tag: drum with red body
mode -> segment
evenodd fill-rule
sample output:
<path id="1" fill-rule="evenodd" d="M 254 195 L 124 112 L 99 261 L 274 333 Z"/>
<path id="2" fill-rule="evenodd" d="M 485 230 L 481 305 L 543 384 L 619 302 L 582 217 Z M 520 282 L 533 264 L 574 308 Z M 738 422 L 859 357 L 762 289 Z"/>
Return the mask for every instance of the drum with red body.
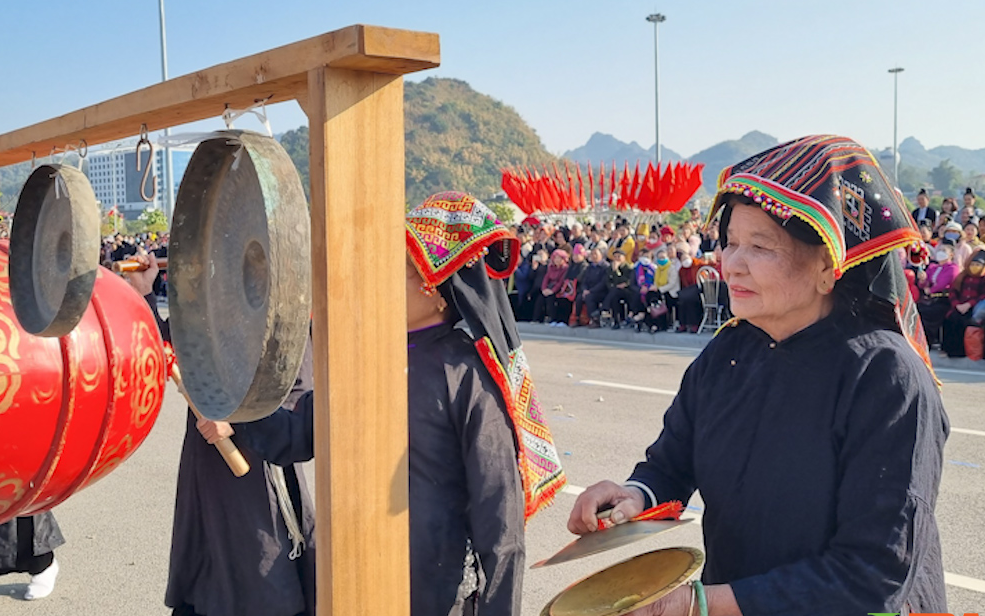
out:
<path id="1" fill-rule="evenodd" d="M 107 474 L 135 451 L 152 428 L 162 404 L 166 371 L 162 341 L 153 315 L 146 303 L 123 279 L 100 267 L 90 303 L 81 321 L 69 334 L 60 338 L 36 337 L 25 332 L 18 323 L 10 299 L 8 273 L 9 243 L 0 240 L 0 522 L 49 509 Z"/>

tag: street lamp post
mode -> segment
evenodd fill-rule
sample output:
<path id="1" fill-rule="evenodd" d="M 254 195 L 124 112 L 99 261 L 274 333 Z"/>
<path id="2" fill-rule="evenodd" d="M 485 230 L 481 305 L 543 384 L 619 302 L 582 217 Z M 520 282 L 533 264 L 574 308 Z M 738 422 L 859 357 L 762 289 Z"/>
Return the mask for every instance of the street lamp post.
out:
<path id="1" fill-rule="evenodd" d="M 658 25 L 666 20 L 666 16 L 659 13 L 647 15 L 646 20 L 654 24 L 654 32 L 655 82 L 655 135 L 656 139 L 655 146 L 655 159 L 659 167 L 661 158 L 659 131 L 659 73 L 658 50 Z"/>
<path id="2" fill-rule="evenodd" d="M 171 221 L 172 210 L 174 202 L 174 192 L 173 171 L 171 151 L 169 145 L 165 145 L 164 152 L 164 161 L 165 165 L 164 176 L 164 203 L 162 209 L 168 221 Z M 159 0 L 160 32 L 162 75 L 162 81 L 166 81 L 168 77 L 166 41 L 165 16 L 164 0 Z M 166 138 L 170 135 L 170 128 L 164 128 L 164 134 Z M 147 164 L 152 164 L 152 160 Z"/>
<path id="3" fill-rule="evenodd" d="M 893 134 L 893 151 L 894 173 L 894 181 L 898 185 L 899 181 L 898 177 L 899 159 L 897 151 L 898 144 L 897 129 L 898 114 L 897 112 L 898 90 L 898 74 L 905 69 L 897 66 L 888 70 L 894 77 L 894 111 Z"/>

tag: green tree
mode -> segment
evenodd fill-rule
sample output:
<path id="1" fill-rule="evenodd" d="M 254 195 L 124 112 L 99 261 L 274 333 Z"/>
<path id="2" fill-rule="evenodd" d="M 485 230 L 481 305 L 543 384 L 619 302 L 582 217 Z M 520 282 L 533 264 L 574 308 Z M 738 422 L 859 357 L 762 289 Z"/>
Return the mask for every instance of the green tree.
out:
<path id="1" fill-rule="evenodd" d="M 927 172 L 912 166 L 901 164 L 899 169 L 898 186 L 904 193 L 915 193 L 925 184 L 927 177 Z"/>
<path id="2" fill-rule="evenodd" d="M 154 208 L 147 208 L 142 212 L 138 218 L 143 227 L 142 231 L 149 233 L 159 233 L 167 231 L 169 226 L 166 216 L 161 210 Z"/>
<path id="3" fill-rule="evenodd" d="M 280 137 L 280 142 L 291 158 L 298 171 L 306 197 L 310 200 L 309 148 L 309 128 L 306 126 L 302 126 L 296 129 L 288 131 Z"/>
<path id="4" fill-rule="evenodd" d="M 962 174 L 960 170 L 952 164 L 949 159 L 945 159 L 938 165 L 929 171 L 930 180 L 935 188 L 945 193 L 951 193 L 962 184 Z"/>

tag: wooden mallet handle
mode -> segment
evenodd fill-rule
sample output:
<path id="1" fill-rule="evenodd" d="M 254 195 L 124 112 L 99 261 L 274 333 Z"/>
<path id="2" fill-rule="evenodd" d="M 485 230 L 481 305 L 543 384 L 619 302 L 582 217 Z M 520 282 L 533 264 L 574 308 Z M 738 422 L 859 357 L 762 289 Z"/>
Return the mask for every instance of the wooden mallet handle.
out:
<path id="1" fill-rule="evenodd" d="M 233 442 L 227 438 L 223 438 L 214 444 L 232 472 L 237 477 L 241 477 L 249 472 L 250 468 L 249 464 Z M 190 408 L 197 418 L 202 419 L 203 416 L 196 407 L 188 395 L 183 385 L 180 371 L 176 363 L 172 367 L 171 377 L 186 400 Z"/>
<path id="2" fill-rule="evenodd" d="M 112 266 L 113 272 L 120 273 L 146 270 L 148 266 L 133 260 L 123 260 L 113 262 Z M 166 270 L 168 265 L 168 257 L 157 257 L 157 263 L 160 270 Z"/>

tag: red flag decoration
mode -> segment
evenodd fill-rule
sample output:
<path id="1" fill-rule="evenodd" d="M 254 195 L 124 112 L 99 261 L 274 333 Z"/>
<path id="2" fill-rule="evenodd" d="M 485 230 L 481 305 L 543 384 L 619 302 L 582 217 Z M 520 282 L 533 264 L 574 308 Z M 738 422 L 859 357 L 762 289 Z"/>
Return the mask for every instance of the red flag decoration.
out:
<path id="1" fill-rule="evenodd" d="M 578 207 L 580 211 L 587 211 L 586 202 L 584 190 L 583 179 L 580 164 L 577 167 L 578 195 Z"/>
<path id="2" fill-rule="evenodd" d="M 613 161 L 611 170 L 610 185 L 610 206 L 612 205 L 615 198 L 619 198 L 616 192 L 617 188 L 617 176 L 616 163 L 614 159 Z"/>
<path id="3" fill-rule="evenodd" d="M 593 168 L 591 163 L 589 160 L 588 165 L 588 175 L 589 187 L 588 196 L 589 200 L 588 204 L 590 208 L 594 208 L 595 199 L 594 192 L 594 185 Z"/>
<path id="4" fill-rule="evenodd" d="M 630 185 L 631 181 L 629 175 L 628 160 L 624 164 L 624 168 L 620 182 L 619 202 L 618 205 L 620 210 L 629 210 L 632 206 L 630 198 Z"/>
<path id="5" fill-rule="evenodd" d="M 607 203 L 605 197 L 606 177 L 604 161 L 600 162 L 600 173 L 599 177 L 600 185 L 600 206 L 605 207 Z"/>
<path id="6" fill-rule="evenodd" d="M 639 161 L 634 172 L 630 173 L 627 160 L 617 185 L 618 170 L 616 164 L 612 164 L 607 182 L 605 165 L 601 162 L 599 172 L 600 203 L 625 211 L 633 209 L 642 212 L 669 212 L 681 209 L 701 185 L 701 173 L 703 166 L 686 163 L 675 163 L 663 168 L 648 163 L 645 173 L 641 173 Z M 508 197 L 528 216 L 540 213 L 554 214 L 573 213 L 595 208 L 594 170 L 589 163 L 589 187 L 587 200 L 580 166 L 576 168 L 575 178 L 571 173 L 570 162 L 566 161 L 564 175 L 556 162 L 542 166 L 543 173 L 537 166 L 502 170 L 501 187 Z M 114 207 L 108 214 L 119 214 Z M 605 187 L 606 183 L 610 184 L 607 195 Z"/>

